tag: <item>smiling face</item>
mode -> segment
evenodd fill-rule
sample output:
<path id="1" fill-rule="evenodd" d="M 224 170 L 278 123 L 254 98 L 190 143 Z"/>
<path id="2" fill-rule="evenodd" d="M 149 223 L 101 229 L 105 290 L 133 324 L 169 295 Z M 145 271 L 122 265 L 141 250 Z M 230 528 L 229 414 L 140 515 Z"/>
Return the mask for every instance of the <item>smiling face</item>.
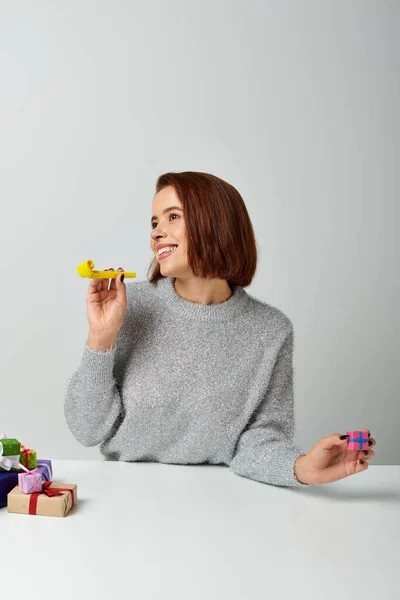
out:
<path id="1" fill-rule="evenodd" d="M 155 195 L 152 203 L 151 240 L 151 248 L 154 253 L 159 264 L 162 275 L 169 277 L 176 277 L 188 272 L 186 230 L 182 205 L 176 193 L 175 189 L 171 186 L 167 186 Z M 178 246 L 174 251 L 159 255 L 156 247 L 161 244 L 172 244 Z"/>

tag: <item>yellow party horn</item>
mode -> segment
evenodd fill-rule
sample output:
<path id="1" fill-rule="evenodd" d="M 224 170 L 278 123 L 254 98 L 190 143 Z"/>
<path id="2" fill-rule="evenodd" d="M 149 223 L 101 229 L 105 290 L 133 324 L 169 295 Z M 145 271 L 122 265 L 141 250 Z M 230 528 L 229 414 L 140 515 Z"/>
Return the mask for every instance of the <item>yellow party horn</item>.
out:
<path id="1" fill-rule="evenodd" d="M 102 271 L 94 270 L 94 263 L 92 260 L 88 260 L 81 264 L 77 268 L 78 274 L 83 278 L 97 279 L 106 278 L 115 278 L 120 275 L 124 274 L 125 278 L 136 278 L 136 272 L 112 271 Z"/>

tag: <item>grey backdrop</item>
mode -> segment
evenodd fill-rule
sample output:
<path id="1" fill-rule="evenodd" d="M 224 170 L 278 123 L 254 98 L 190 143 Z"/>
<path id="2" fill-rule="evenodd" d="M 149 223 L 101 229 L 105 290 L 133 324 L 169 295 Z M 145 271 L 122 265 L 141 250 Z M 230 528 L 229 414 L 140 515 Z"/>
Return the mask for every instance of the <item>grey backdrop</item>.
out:
<path id="1" fill-rule="evenodd" d="M 399 2 L 371 1 L 148 1 L 0 1 L 1 92 L 0 97 L 1 274 L 2 278 L 0 366 L 1 384 L 0 430 L 36 449 L 41 458 L 100 459 L 99 448 L 84 448 L 75 441 L 64 420 L 63 405 L 67 382 L 79 365 L 87 332 L 86 297 L 89 280 L 79 278 L 76 265 L 91 258 L 99 269 L 111 267 L 137 271 L 137 281 L 145 279 L 150 260 L 151 205 L 157 176 L 166 171 L 202 170 L 220 176 L 237 187 L 248 207 L 260 249 L 260 263 L 249 293 L 283 310 L 293 322 L 295 333 L 295 388 L 296 442 L 307 450 L 326 434 L 369 427 L 377 441 L 376 456 L 370 464 L 400 464 L 399 351 L 399 289 L 398 202 L 400 30 Z"/>

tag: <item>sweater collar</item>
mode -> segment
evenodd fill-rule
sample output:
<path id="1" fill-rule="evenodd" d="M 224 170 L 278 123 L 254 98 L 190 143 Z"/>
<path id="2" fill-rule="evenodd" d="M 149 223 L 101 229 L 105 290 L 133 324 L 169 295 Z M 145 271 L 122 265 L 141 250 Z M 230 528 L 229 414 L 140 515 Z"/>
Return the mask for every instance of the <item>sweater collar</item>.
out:
<path id="1" fill-rule="evenodd" d="M 204 321 L 220 321 L 229 320 L 248 311 L 250 306 L 251 298 L 242 286 L 231 284 L 232 294 L 230 298 L 224 302 L 213 305 L 205 305 L 189 301 L 181 297 L 175 290 L 173 286 L 174 278 L 170 277 L 163 277 L 156 282 L 156 295 L 159 305 L 178 316 L 184 319 L 190 319 Z"/>

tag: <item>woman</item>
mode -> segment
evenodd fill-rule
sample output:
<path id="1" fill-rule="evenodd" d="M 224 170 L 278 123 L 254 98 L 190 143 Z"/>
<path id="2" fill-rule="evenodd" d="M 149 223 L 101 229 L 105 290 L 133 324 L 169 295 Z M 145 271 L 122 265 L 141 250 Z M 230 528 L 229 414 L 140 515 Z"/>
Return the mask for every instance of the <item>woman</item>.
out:
<path id="1" fill-rule="evenodd" d="M 198 172 L 166 173 L 158 178 L 152 209 L 150 246 L 154 256 L 149 280 L 125 285 L 122 276 L 109 280 L 91 280 L 87 296 L 89 331 L 80 366 L 70 381 L 65 400 L 65 416 L 72 433 L 85 446 L 98 445 L 106 460 L 153 461 L 172 464 L 195 464 L 204 463 L 228 465 L 235 474 L 273 485 L 301 487 L 332 482 L 367 469 L 374 451 L 347 451 L 347 439 L 338 433 L 322 438 L 307 454 L 294 445 L 293 364 L 293 328 L 290 319 L 278 309 L 247 294 L 243 288 L 251 284 L 256 270 L 257 248 L 253 228 L 242 197 L 233 186 L 213 175 Z M 370 448 L 376 444 L 371 437 Z"/>

